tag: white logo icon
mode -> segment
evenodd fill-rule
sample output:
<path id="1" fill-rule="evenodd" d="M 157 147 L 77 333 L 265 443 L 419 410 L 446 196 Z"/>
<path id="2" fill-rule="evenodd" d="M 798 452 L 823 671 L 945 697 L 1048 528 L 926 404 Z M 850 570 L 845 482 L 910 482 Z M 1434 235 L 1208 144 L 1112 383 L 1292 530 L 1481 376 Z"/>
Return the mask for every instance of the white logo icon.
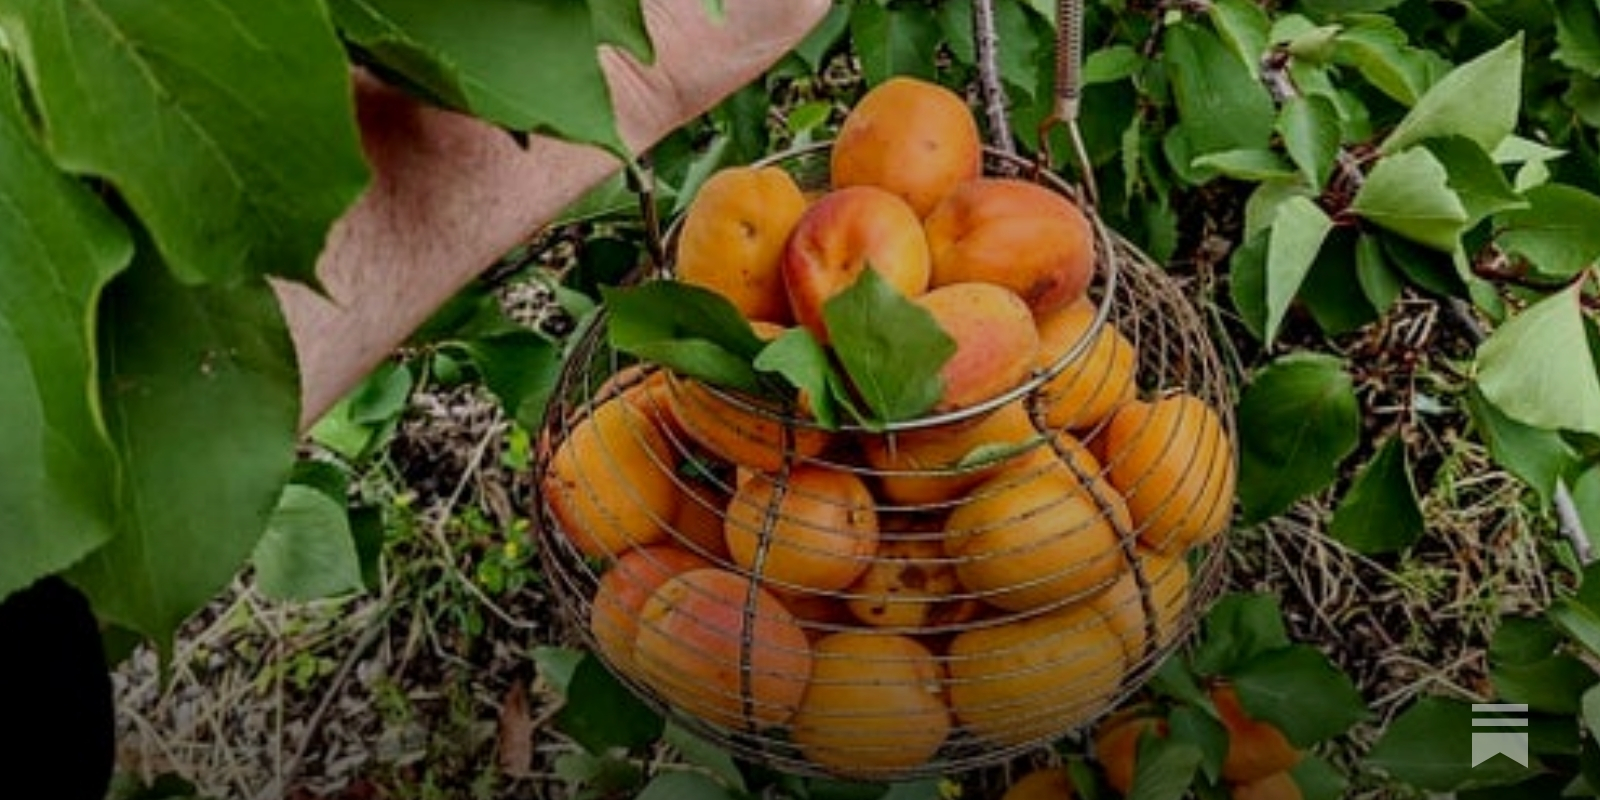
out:
<path id="1" fill-rule="evenodd" d="M 1527 717 L 1497 716 L 1493 714 L 1513 713 L 1526 714 L 1529 707 L 1525 704 L 1473 704 L 1471 708 L 1474 715 L 1473 728 L 1488 728 L 1492 730 L 1474 730 L 1472 734 L 1472 767 L 1476 767 L 1497 754 L 1503 754 L 1526 768 L 1529 763 Z"/>

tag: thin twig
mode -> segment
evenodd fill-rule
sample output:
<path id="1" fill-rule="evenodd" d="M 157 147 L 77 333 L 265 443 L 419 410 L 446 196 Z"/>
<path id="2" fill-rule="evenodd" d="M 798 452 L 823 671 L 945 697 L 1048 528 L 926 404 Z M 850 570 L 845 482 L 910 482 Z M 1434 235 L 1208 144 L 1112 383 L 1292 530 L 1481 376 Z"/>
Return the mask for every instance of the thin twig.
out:
<path id="1" fill-rule="evenodd" d="M 1007 155 L 1015 155 L 1015 149 L 1010 130 L 1006 106 L 1006 98 L 998 66 L 998 36 L 996 30 L 993 0 L 973 0 L 973 21 L 981 100 L 990 130 L 990 138 L 993 145 Z"/>

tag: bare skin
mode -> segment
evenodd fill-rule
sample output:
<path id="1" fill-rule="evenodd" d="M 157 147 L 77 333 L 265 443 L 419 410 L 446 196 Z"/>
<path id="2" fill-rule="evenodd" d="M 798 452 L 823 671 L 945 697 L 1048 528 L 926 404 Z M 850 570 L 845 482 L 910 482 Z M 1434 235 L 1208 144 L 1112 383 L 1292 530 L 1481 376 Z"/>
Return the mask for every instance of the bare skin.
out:
<path id="1" fill-rule="evenodd" d="M 622 163 L 598 149 L 537 137 L 521 149 L 504 133 L 468 117 L 424 106 L 366 76 L 356 76 L 355 89 L 364 149 L 374 171 L 373 185 L 332 229 L 317 269 L 329 295 L 326 299 L 297 284 L 277 285 L 303 373 L 301 427 L 306 429 L 435 310 L 501 255 L 527 239 L 583 193 L 619 170 Z M 648 67 L 609 50 L 601 55 L 624 141 L 638 153 L 758 76 L 799 41 L 827 12 L 829 0 L 730 0 L 723 21 L 712 20 L 702 0 L 645 0 L 644 8 L 658 57 Z"/>

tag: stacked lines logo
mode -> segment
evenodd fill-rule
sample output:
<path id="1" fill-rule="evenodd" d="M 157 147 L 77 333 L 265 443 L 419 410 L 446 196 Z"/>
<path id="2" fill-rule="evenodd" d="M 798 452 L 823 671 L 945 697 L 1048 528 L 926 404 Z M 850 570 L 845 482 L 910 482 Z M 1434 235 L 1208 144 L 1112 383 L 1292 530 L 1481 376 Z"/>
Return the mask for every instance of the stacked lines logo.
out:
<path id="1" fill-rule="evenodd" d="M 1526 768 L 1529 763 L 1527 704 L 1472 704 L 1473 721 L 1471 766 L 1476 767 L 1496 755 L 1505 755 Z M 1522 716 L 1506 716 L 1513 714 Z"/>

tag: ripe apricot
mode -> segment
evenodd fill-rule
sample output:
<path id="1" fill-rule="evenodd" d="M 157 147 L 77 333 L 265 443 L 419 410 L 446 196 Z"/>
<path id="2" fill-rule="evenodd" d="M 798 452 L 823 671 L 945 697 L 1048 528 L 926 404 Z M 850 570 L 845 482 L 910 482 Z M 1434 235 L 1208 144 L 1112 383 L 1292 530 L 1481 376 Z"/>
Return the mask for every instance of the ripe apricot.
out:
<path id="1" fill-rule="evenodd" d="M 672 375 L 670 379 L 669 404 L 674 418 L 684 434 L 712 456 L 737 466 L 771 472 L 779 471 L 788 459 L 799 461 L 818 456 L 833 438 L 829 431 L 807 425 L 791 412 L 743 405 L 695 380 Z"/>
<path id="2" fill-rule="evenodd" d="M 600 577 L 590 610 L 590 630 L 599 653 L 624 673 L 637 674 L 632 659 L 638 617 L 646 601 L 659 586 L 672 577 L 687 571 L 712 566 L 706 559 L 675 546 L 662 544 L 643 547 L 623 553 L 607 571 Z"/>
<path id="3" fill-rule="evenodd" d="M 1028 375 L 1035 363 L 1039 347 L 1039 333 L 1028 307 L 1016 293 L 995 284 L 970 282 L 946 284 L 914 299 L 954 341 L 956 350 L 940 369 L 943 391 L 933 410 L 943 412 L 965 408 L 997 396 L 1019 385 Z"/>
<path id="4" fill-rule="evenodd" d="M 1096 727 L 1093 739 L 1095 759 L 1101 767 L 1108 784 L 1120 794 L 1125 796 L 1131 793 L 1136 772 L 1139 741 L 1146 731 L 1158 737 L 1165 737 L 1168 733 L 1167 721 L 1146 708 L 1134 707 L 1119 711 L 1109 716 Z"/>
<path id="5" fill-rule="evenodd" d="M 1172 642 L 1187 607 L 1190 587 L 1190 569 L 1181 554 L 1164 554 L 1138 547 L 1133 568 L 1127 571 L 1107 590 L 1090 599 L 1091 604 L 1105 616 L 1108 624 L 1124 644 L 1131 664 L 1145 657 L 1151 630 L 1155 632 L 1155 647 L 1164 647 Z M 1151 615 L 1146 608 L 1140 584 L 1141 579 L 1148 592 Z"/>
<path id="6" fill-rule="evenodd" d="M 886 189 L 902 197 L 920 217 L 925 216 L 957 185 L 982 173 L 982 145 L 977 125 L 966 102 L 954 92 L 936 83 L 898 76 L 877 85 L 864 94 L 846 116 L 835 139 L 830 160 L 831 183 L 836 187 L 870 185 Z"/>
<path id="7" fill-rule="evenodd" d="M 816 466 L 800 466 L 779 477 L 760 472 L 739 487 L 730 501 L 724 523 L 725 540 L 733 561 L 779 591 L 810 590 L 835 592 L 851 584 L 866 568 L 878 545 L 880 535 L 874 501 L 864 482 L 854 473 Z"/>
<path id="8" fill-rule="evenodd" d="M 1110 480 L 1123 495 L 1139 529 L 1141 541 L 1156 551 L 1178 552 L 1214 537 L 1227 527 L 1232 514 L 1235 479 L 1234 448 L 1217 413 L 1202 400 L 1185 392 L 1150 401 L 1134 401 L 1120 406 L 1101 435 Z"/>
<path id="9" fill-rule="evenodd" d="M 877 628 L 896 629 L 938 628 L 975 619 L 982 611 L 982 602 L 965 594 L 952 562 L 945 554 L 939 539 L 911 536 L 906 538 L 889 538 L 882 541 L 865 571 L 847 590 L 845 604 L 855 619 Z"/>
<path id="10" fill-rule="evenodd" d="M 721 561 L 728 558 L 723 528 L 723 519 L 730 496 L 725 489 L 709 479 L 685 477 L 680 479 L 681 493 L 676 512 L 671 521 L 671 532 L 674 542 L 685 549 L 710 559 Z"/>
<path id="11" fill-rule="evenodd" d="M 666 438 L 654 423 L 620 396 L 600 402 L 589 414 L 578 419 L 556 449 L 542 479 L 542 493 L 562 531 L 585 556 L 600 558 L 611 557 L 631 547 L 659 542 L 666 538 L 665 525 L 675 512 L 678 496 L 672 471 L 675 465 Z"/>
<path id="12" fill-rule="evenodd" d="M 665 370 L 656 369 L 647 371 L 639 365 L 632 365 L 611 376 L 596 393 L 596 397 L 606 397 L 608 390 L 613 391 L 648 419 L 655 423 L 670 440 L 681 435 L 681 430 L 670 408 L 670 388 Z"/>
<path id="13" fill-rule="evenodd" d="M 974 735 L 1004 745 L 1023 745 L 1056 736 L 1097 716 L 1114 697 L 1127 668 L 1122 647 L 1098 614 L 1084 605 L 1071 605 L 1045 614 L 1007 620 L 961 632 L 950 640 L 945 663 L 949 678 L 948 700 L 957 720 Z"/>
<path id="14" fill-rule="evenodd" d="M 963 584 L 990 604 L 1012 611 L 1023 611 L 1080 599 L 1110 586 L 1125 567 L 1117 530 L 1064 462 L 1052 461 L 1022 476 L 1005 471 L 979 485 L 967 500 L 950 512 L 946 527 L 945 550 L 955 561 L 957 574 Z"/>
<path id="15" fill-rule="evenodd" d="M 1028 180 L 1009 178 L 978 178 L 961 184 L 925 217 L 925 226 L 932 264 L 932 287 L 962 282 L 988 282 L 1014 290 L 1038 316 L 1062 308 L 1082 296 L 1093 275 L 1095 250 L 1093 231 L 1085 215 L 1065 197 Z"/>
<path id="16" fill-rule="evenodd" d="M 1038 768 L 1027 773 L 1011 784 L 1000 800 L 1071 800 L 1075 797 L 1074 788 L 1069 772 L 1064 766 Z"/>
<path id="17" fill-rule="evenodd" d="M 1298 784 L 1289 772 L 1278 772 L 1254 781 L 1233 784 L 1230 788 L 1233 800 L 1303 800 L 1304 795 Z"/>
<path id="18" fill-rule="evenodd" d="M 1280 729 L 1270 723 L 1251 717 L 1241 704 L 1234 688 L 1227 683 L 1212 685 L 1209 694 L 1229 735 L 1229 745 L 1222 769 L 1222 775 L 1228 782 L 1243 783 L 1260 780 L 1273 774 L 1289 770 L 1299 763 L 1302 753 L 1294 747 Z"/>
<path id="19" fill-rule="evenodd" d="M 1022 401 L 1009 403 L 978 419 L 887 434 L 868 434 L 860 437 L 863 458 L 875 471 L 879 494 L 888 501 L 909 506 L 929 506 L 945 503 L 962 496 L 987 477 L 1039 447 L 1028 447 L 1040 438 Z"/>
<path id="20" fill-rule="evenodd" d="M 871 186 L 851 186 L 830 191 L 809 207 L 794 228 L 782 257 L 781 270 L 794 318 L 824 344 L 830 341 L 823 317 L 823 304 L 855 283 L 862 271 L 869 267 L 900 293 L 910 298 L 926 292 L 930 274 L 929 252 L 919 217 L 903 200 L 888 191 Z"/>
<path id="21" fill-rule="evenodd" d="M 944 742 L 951 728 L 950 714 L 944 702 L 942 672 L 932 653 L 922 644 L 907 636 L 878 632 L 839 632 L 822 637 L 815 644 L 812 678 L 791 724 L 791 737 L 806 759 L 842 777 L 879 779 L 926 763 Z"/>
<path id="22" fill-rule="evenodd" d="M 684 213 L 676 245 L 676 275 L 680 281 L 713 290 L 729 300 L 748 319 L 784 323 L 792 319 L 779 265 L 786 241 L 808 203 L 792 176 L 781 167 L 733 166 L 717 170 L 702 185 Z"/>
<path id="23" fill-rule="evenodd" d="M 1084 429 L 1094 426 L 1114 412 L 1121 404 L 1135 399 L 1137 356 L 1134 345 L 1107 319 L 1073 360 L 1043 384 L 1040 390 L 1046 423 L 1052 428 Z M 1038 320 L 1040 347 L 1036 365 L 1041 370 L 1050 368 L 1088 337 L 1098 309 L 1087 298 L 1082 298 L 1066 307 L 1040 316 Z"/>
<path id="24" fill-rule="evenodd" d="M 809 640 L 793 616 L 776 597 L 739 574 L 717 568 L 702 568 L 680 573 L 661 584 L 641 608 L 633 657 L 642 677 L 667 703 L 701 719 L 730 728 L 758 729 L 785 724 L 799 706 L 810 677 L 813 659 Z"/>

